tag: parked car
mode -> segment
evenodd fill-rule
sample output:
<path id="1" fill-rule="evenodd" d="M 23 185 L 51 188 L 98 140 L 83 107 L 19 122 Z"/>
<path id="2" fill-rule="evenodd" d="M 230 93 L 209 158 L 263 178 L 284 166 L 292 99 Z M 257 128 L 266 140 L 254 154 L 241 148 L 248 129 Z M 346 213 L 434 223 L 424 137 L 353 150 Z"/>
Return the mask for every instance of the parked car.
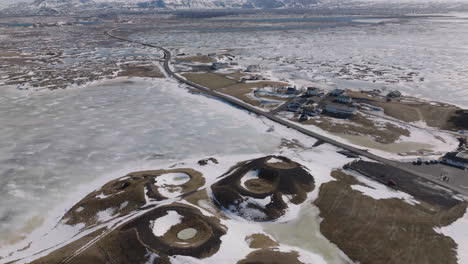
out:
<path id="1" fill-rule="evenodd" d="M 300 117 L 299 120 L 302 121 L 307 121 L 308 119 L 308 115 L 307 114 L 303 112 Z"/>
<path id="2" fill-rule="evenodd" d="M 387 183 L 388 186 L 392 186 L 393 187 L 397 185 L 397 183 L 393 180 L 388 180 Z"/>

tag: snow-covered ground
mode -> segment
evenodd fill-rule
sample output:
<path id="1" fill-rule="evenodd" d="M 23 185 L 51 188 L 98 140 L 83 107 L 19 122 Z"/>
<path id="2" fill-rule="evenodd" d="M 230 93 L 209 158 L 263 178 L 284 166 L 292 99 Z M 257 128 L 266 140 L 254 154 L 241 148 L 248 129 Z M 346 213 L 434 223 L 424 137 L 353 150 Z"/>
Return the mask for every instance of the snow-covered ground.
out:
<path id="1" fill-rule="evenodd" d="M 181 221 L 182 216 L 180 215 L 175 211 L 168 211 L 166 215 L 162 217 L 157 219 L 151 223 L 151 229 L 152 229 L 155 236 L 160 236 L 158 237 L 165 235 L 170 228 L 175 225 L 179 224 Z"/>
<path id="2" fill-rule="evenodd" d="M 466 76 L 468 72 L 468 36 L 466 14 L 453 14 L 453 17 L 441 17 L 410 19 L 394 19 L 388 23 L 376 25 L 375 19 L 356 18 L 360 22 L 368 22 L 364 24 L 338 27 L 321 27 L 313 29 L 300 29 L 300 25 L 294 30 L 270 31 L 273 27 L 281 26 L 278 21 L 269 26 L 262 25 L 259 19 L 257 31 L 225 30 L 214 25 L 212 29 L 202 28 L 200 32 L 196 28 L 191 30 L 181 29 L 165 33 L 160 31 L 152 35 L 146 33 L 135 37 L 158 43 L 189 54 L 217 52 L 228 52 L 236 56 L 240 66 L 245 68 L 249 65 L 260 65 L 264 75 L 277 80 L 287 80 L 299 86 L 316 86 L 328 89 L 343 88 L 370 90 L 374 89 L 399 90 L 406 94 L 468 107 L 468 92 L 466 88 Z"/>
<path id="3" fill-rule="evenodd" d="M 310 204 L 311 200 L 316 199 L 320 188 L 316 187 L 302 206 L 290 204 L 286 215 L 274 223 L 270 223 L 266 226 L 260 223 L 249 221 L 239 217 L 232 217 L 225 219 L 220 219 L 222 225 L 228 228 L 227 234 L 221 237 L 222 243 L 220 249 L 215 255 L 205 259 L 201 263 L 222 263 L 228 261 L 233 263 L 255 250 L 249 247 L 244 238 L 254 234 L 265 234 L 274 233 L 275 227 L 284 227 L 284 223 L 301 217 L 304 205 L 308 208 L 307 219 L 313 219 L 316 223 L 315 228 L 309 231 L 305 237 L 307 243 L 303 246 L 288 242 L 281 245 L 277 250 L 286 251 L 293 250 L 299 252 L 305 263 L 332 263 L 339 264 L 350 263 L 349 258 L 339 249 L 320 234 L 318 210 Z M 51 219 L 52 225 L 37 232 L 30 237 L 33 242 L 26 250 L 17 252 L 5 260 L 27 257 L 18 263 L 24 263 L 45 255 L 54 250 L 56 245 L 64 241 L 65 243 L 74 241 L 103 226 L 97 226 L 80 232 L 81 226 L 72 227 L 61 224 L 55 226 L 56 219 Z M 294 160 L 302 163 L 311 171 L 317 185 L 333 180 L 329 173 L 335 168 L 340 167 L 350 160 L 335 152 L 336 148 L 326 145 L 322 145 L 317 149 L 305 152 L 284 148 L 279 151 L 282 155 L 290 157 Z M 246 154 L 215 156 L 220 163 L 201 166 L 197 163 L 198 158 L 185 159 L 173 168 L 189 167 L 201 172 L 206 179 L 206 183 L 201 189 L 207 188 L 217 181 L 219 176 L 240 161 L 261 157 L 263 153 Z M 169 210 L 166 214 L 151 223 L 151 228 L 156 236 L 162 236 L 173 226 L 180 222 L 181 217 L 177 212 Z M 116 226 L 122 219 L 111 219 L 112 211 L 106 210 L 97 214 L 108 222 L 103 224 L 108 227 Z M 155 164 L 150 162 L 140 163 L 138 169 L 145 170 L 159 168 L 167 168 L 173 164 L 172 162 Z M 209 205 L 209 201 L 202 201 L 198 204 L 203 214 L 207 216 L 215 216 L 211 213 L 217 210 Z M 92 190 L 100 183 L 114 177 L 108 176 L 82 187 L 83 192 Z M 309 146 L 314 140 L 309 140 L 298 133 L 291 131 L 290 136 L 300 139 Z M 184 260 L 196 261 L 192 258 L 185 256 L 177 256 L 172 259 L 172 263 L 185 263 Z M 0 256 L 4 256 L 8 252 L 12 252 L 12 246 L 0 249 Z M 28 245 L 29 239 L 13 248 L 22 248 L 24 244 Z M 279 126 L 274 134 L 284 132 Z M 166 202 L 170 203 L 181 199 L 175 198 Z M 33 257 L 32 253 L 41 251 L 46 250 Z M 189 204 L 182 200 L 178 202 Z M 116 174 L 124 173 L 119 170 Z M 283 243 L 280 235 L 279 242 Z M 136 212 L 137 216 L 143 214 Z"/>
<path id="4" fill-rule="evenodd" d="M 171 161 L 175 163 L 189 157 L 205 158 L 214 155 L 271 152 L 280 144 L 280 137 L 264 132 L 270 128 L 244 112 L 226 106 L 218 101 L 190 94 L 173 81 L 165 80 L 144 81 L 136 80 L 132 83 L 123 83 L 119 80 L 99 83 L 86 87 L 53 92 L 47 91 L 28 94 L 18 91 L 4 92 L 0 98 L 0 175 L 0 198 L 2 202 L 0 209 L 0 247 L 9 241 L 13 241 L 41 224 L 52 208 L 72 196 L 82 185 L 94 180 L 108 177 L 115 178 L 137 170 L 141 164 L 156 164 L 161 161 Z M 62 208 L 59 214 L 63 214 L 67 208 Z M 89 189 L 79 195 L 87 193 Z"/>
<path id="5" fill-rule="evenodd" d="M 25 247 L 30 240 L 36 241 L 26 250 L 9 257 L 16 258 L 52 246 L 59 241 L 72 239 L 80 227 L 54 226 L 66 210 L 88 193 L 104 183 L 133 171 L 166 168 L 178 162 L 184 162 L 184 166 L 197 166 L 196 160 L 212 156 L 219 160 L 220 164 L 196 168 L 209 176 L 204 187 L 210 185 L 231 166 L 242 160 L 260 157 L 266 154 L 282 154 L 306 166 L 314 176 L 317 188 L 308 196 L 308 204 L 318 196 L 318 186 L 332 180 L 330 172 L 350 161 L 329 145 L 310 148 L 316 141 L 297 132 L 252 115 L 213 99 L 190 94 L 171 79 L 153 80 L 132 79 L 128 82 L 118 79 L 95 83 L 89 86 L 61 91 L 30 93 L 3 89 L 0 99 L 0 136 L 0 197 L 0 256 L 4 256 L 16 249 Z M 355 28 L 351 27 L 309 31 L 261 32 L 253 38 L 244 32 L 164 34 L 145 38 L 192 53 L 212 51 L 221 47 L 237 55 L 242 66 L 258 64 L 275 79 L 285 79 L 297 84 L 316 85 L 327 88 L 339 87 L 400 89 L 406 93 L 468 106 L 463 74 L 468 70 L 466 63 L 468 33 L 462 30 L 465 22 L 448 22 L 438 17 L 438 23 L 428 19 L 415 20 L 407 23 Z M 303 245 L 295 245 L 284 238 L 286 245 L 281 250 L 299 250 L 302 258 L 314 263 L 346 263 L 348 259 L 336 246 L 329 244 L 316 227 Z M 243 257 L 253 250 L 237 242 L 246 235 L 269 230 L 259 225 L 230 219 L 222 221 L 229 229 L 218 254 L 208 260 L 219 264 L 222 256 Z M 370 65 L 388 71 L 384 77 L 375 75 L 364 81 L 350 81 L 333 75 L 349 63 Z M 389 189 L 373 182 L 364 182 L 370 187 L 352 186 L 357 190 L 377 199 L 399 198 L 414 204 L 412 197 Z M 465 241 L 461 234 L 454 231 L 462 228 L 466 217 L 440 231 L 459 241 L 459 259 L 464 260 Z M 416 70 L 423 81 L 389 84 L 384 80 L 391 80 Z M 302 206 L 291 206 L 280 222 L 303 218 Z M 281 138 L 299 141 L 306 148 L 295 150 L 280 148 Z M 99 212 L 98 221 L 111 221 L 113 210 Z M 170 184 L 182 175 L 168 175 L 161 184 Z M 318 212 L 313 211 L 306 217 L 319 223 Z M 22 243 L 10 246 L 22 236 L 29 236 Z M 176 257 L 173 263 L 184 263 L 184 257 Z M 168 215 L 168 223 L 178 218 Z"/>
<path id="6" fill-rule="evenodd" d="M 315 140 L 290 129 L 253 116 L 243 111 L 207 97 L 189 94 L 186 89 L 169 80 L 144 81 L 140 79 L 133 79 L 133 83 L 102 82 L 89 87 L 27 95 L 13 92 L 2 99 L 3 122 L 9 121 L 10 126 L 2 128 L 2 155 L 0 161 L 6 170 L 2 179 L 5 190 L 0 195 L 6 206 L 2 206 L 2 215 L 9 215 L 9 220 L 2 222 L 2 244 L 1 257 L 34 241 L 27 250 L 18 252 L 6 260 L 24 256 L 49 248 L 36 257 L 44 255 L 51 251 L 58 242 L 76 240 L 94 229 L 78 234 L 81 226 L 70 227 L 56 224 L 65 211 L 88 193 L 109 180 L 133 171 L 167 168 L 173 164 L 179 163 L 176 167 L 191 167 L 202 172 L 206 179 L 205 188 L 214 183 L 218 177 L 239 161 L 260 157 L 266 154 L 277 154 L 284 155 L 306 166 L 313 174 L 317 188 L 309 195 L 307 204 L 318 197 L 318 186 L 334 179 L 329 175 L 333 169 L 341 167 L 351 160 L 336 152 L 336 148 L 329 145 L 322 145 L 312 149 Z M 227 256 L 234 260 L 246 255 L 253 250 L 238 244 L 239 238 L 255 233 L 267 233 L 269 228 L 232 218 L 221 222 L 230 228 L 218 253 L 208 260 L 216 263 Z M 286 243 L 280 250 L 294 250 L 300 252 L 302 258 L 318 263 L 348 263 L 349 259 L 334 245 L 328 242 L 320 233 L 319 228 L 314 228 L 305 239 L 318 242 L 299 245 Z M 279 224 L 300 218 L 302 206 L 291 204 L 286 214 L 278 220 Z M 111 219 L 115 212 L 111 209 L 98 213 L 98 221 L 110 227 L 118 222 Z M 281 138 L 300 141 L 308 150 L 279 147 Z M 197 160 L 210 156 L 217 158 L 220 163 L 202 167 L 197 164 Z M 6 246 L 24 228 L 27 239 L 18 244 Z M 179 174 L 169 174 L 160 184 L 169 184 L 183 176 Z M 389 190 L 379 188 L 382 198 L 396 196 L 391 194 L 385 195 Z M 307 217 L 319 223 L 318 210 Z M 168 214 L 167 228 L 178 218 Z M 176 257 L 173 261 L 183 263 L 185 257 Z M 200 204 L 201 210 L 208 204 Z M 159 235 L 162 229 L 154 231 Z"/>
<path id="7" fill-rule="evenodd" d="M 459 219 L 451 225 L 444 227 L 435 229 L 436 231 L 444 235 L 449 236 L 458 244 L 457 250 L 458 258 L 458 263 L 462 264 L 464 263 L 468 263 L 468 228 L 467 230 L 468 224 L 468 210 L 463 217 Z"/>

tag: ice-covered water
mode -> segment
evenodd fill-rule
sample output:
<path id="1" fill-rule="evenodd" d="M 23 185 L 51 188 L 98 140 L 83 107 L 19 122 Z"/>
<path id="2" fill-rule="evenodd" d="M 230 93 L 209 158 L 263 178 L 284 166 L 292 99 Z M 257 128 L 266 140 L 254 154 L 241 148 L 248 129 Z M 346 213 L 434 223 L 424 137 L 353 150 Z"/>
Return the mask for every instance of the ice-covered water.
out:
<path id="1" fill-rule="evenodd" d="M 81 88 L 50 92 L 39 92 L 28 95 L 16 93 L 0 96 L 0 244 L 12 242 L 38 225 L 50 211 L 72 195 L 77 188 L 107 175 L 118 177 L 124 175 L 112 175 L 116 171 L 126 173 L 138 169 L 140 164 L 174 161 L 197 157 L 204 158 L 213 155 L 267 152 L 279 144 L 279 139 L 264 133 L 268 128 L 246 113 L 214 100 L 191 94 L 170 80 L 150 81 L 134 81 L 130 83 L 112 81 Z"/>
<path id="2" fill-rule="evenodd" d="M 446 102 L 468 107 L 468 91 L 466 82 L 468 74 L 468 21 L 461 13 L 453 17 L 426 17 L 407 19 L 398 18 L 378 23 L 371 19 L 368 24 L 342 26 L 330 28 L 322 27 L 317 29 L 301 30 L 225 32 L 219 29 L 215 32 L 198 31 L 174 32 L 159 32 L 153 35 L 147 33 L 133 36 L 142 38 L 168 46 L 186 53 L 228 52 L 237 56 L 240 65 L 244 67 L 253 64 L 260 65 L 263 72 L 274 78 L 288 80 L 299 85 L 317 85 L 326 88 L 379 89 L 398 89 L 410 95 Z M 359 17 L 360 22 L 368 20 Z"/>
<path id="3" fill-rule="evenodd" d="M 301 209 L 301 215 L 294 220 L 283 223 L 267 223 L 263 224 L 265 231 L 279 241 L 286 244 L 300 248 L 307 251 L 319 254 L 329 263 L 339 264 L 346 263 L 350 263 L 345 255 L 333 244 L 324 237 L 320 232 L 320 224 L 321 220 L 319 216 L 319 212 L 318 208 L 310 204 L 306 204 Z"/>

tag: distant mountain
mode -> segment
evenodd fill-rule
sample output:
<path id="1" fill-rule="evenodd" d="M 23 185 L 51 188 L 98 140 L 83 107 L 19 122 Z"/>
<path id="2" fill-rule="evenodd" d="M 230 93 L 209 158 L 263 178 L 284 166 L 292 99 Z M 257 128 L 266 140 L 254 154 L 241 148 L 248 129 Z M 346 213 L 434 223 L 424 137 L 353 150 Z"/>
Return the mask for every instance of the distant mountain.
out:
<path id="1" fill-rule="evenodd" d="M 111 5 L 116 6 L 121 6 L 137 8 L 156 8 L 179 9 L 206 9 L 237 8 L 257 8 L 261 9 L 270 8 L 305 7 L 316 6 L 320 0 L 36 0 L 30 4 L 33 7 L 61 8 L 89 6 L 94 5 L 98 7 Z"/>
<path id="2" fill-rule="evenodd" d="M 352 6 L 356 7 L 361 6 L 399 6 L 406 7 L 410 6 L 417 7 L 421 7 L 421 8 L 434 5 L 437 6 L 444 6 L 464 5 L 468 4 L 468 0 L 320 0 L 321 4 L 330 6 L 334 5 L 339 6 Z"/>
<path id="3" fill-rule="evenodd" d="M 54 12 L 75 11 L 80 9 L 101 8 L 111 8 L 116 9 L 121 8 L 142 9 L 149 8 L 172 9 L 215 9 L 248 8 L 264 9 L 279 8 L 301 7 L 306 8 L 317 5 L 320 0 L 36 0 L 29 4 L 22 3 L 14 5 L 9 8 L 13 11 L 23 10 L 25 9 L 30 11 L 37 10 L 43 12 Z"/>
<path id="4" fill-rule="evenodd" d="M 394 8 L 423 8 L 438 7 L 456 9 L 461 6 L 468 7 L 468 0 L 35 0 L 28 4 L 23 3 L 17 4 L 3 10 L 19 13 L 24 12 L 43 14 L 54 14 L 79 12 L 85 10 L 114 9 L 112 10 L 127 9 L 138 10 L 151 8 L 162 9 L 171 9 L 176 10 L 183 9 L 236 9 L 240 8 L 245 9 L 275 9 L 298 8 L 372 8 L 370 7 L 384 8 L 390 6 Z"/>

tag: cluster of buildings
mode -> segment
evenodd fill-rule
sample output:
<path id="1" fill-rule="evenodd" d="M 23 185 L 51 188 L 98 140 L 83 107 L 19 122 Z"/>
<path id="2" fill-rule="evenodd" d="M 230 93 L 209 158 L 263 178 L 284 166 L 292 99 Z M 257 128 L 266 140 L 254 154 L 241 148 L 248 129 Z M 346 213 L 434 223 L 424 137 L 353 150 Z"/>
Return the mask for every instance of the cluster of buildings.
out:
<path id="1" fill-rule="evenodd" d="M 346 91 L 342 89 L 335 89 L 327 93 L 320 89 L 315 87 L 308 87 L 305 91 L 302 89 L 300 90 L 295 87 L 282 87 L 272 91 L 255 91 L 274 96 L 291 97 L 299 97 L 305 100 L 292 100 L 287 105 L 287 111 L 301 114 L 300 119 L 302 121 L 306 120 L 310 117 L 316 116 L 324 114 L 338 118 L 350 118 L 356 114 L 358 108 L 366 110 L 377 111 L 382 111 L 382 109 L 365 103 L 360 101 L 355 103 L 352 97 L 346 95 Z M 228 62 L 214 62 L 211 67 L 214 70 L 218 70 L 228 68 L 232 65 Z M 390 92 L 386 95 L 387 101 L 396 99 L 402 96 L 401 92 L 395 90 Z M 263 77 L 256 75 L 251 75 L 241 78 L 241 82 L 264 80 Z M 243 71 L 249 73 L 257 72 L 261 69 L 259 65 L 250 65 Z M 382 90 L 366 91 L 365 92 L 376 96 L 381 96 Z M 215 58 L 215 53 L 207 55 Z M 228 61 L 234 59 L 228 57 Z"/>
<path id="2" fill-rule="evenodd" d="M 266 80 L 264 77 L 257 75 L 249 75 L 241 78 L 241 82 L 253 81 Z"/>
<path id="3" fill-rule="evenodd" d="M 322 114 L 326 114 L 334 117 L 343 118 L 348 118 L 354 115 L 357 110 L 353 103 L 353 99 L 345 95 L 345 90 L 340 89 L 336 89 L 326 94 L 318 88 L 312 87 L 308 87 L 307 90 L 302 97 L 309 99 L 302 103 L 294 102 L 288 103 L 287 110 L 291 112 L 300 112 L 301 114 L 300 120 L 302 121 L 307 120 L 308 117 L 313 116 L 317 116 Z M 291 90 L 292 94 L 295 91 Z"/>
<path id="4" fill-rule="evenodd" d="M 322 103 L 323 112 L 329 115 L 340 118 L 348 118 L 352 116 L 356 113 L 357 109 L 353 103 L 353 99 L 350 97 L 345 95 L 345 90 L 340 89 L 336 89 L 331 91 Z"/>
<path id="5" fill-rule="evenodd" d="M 277 89 L 277 92 L 280 93 L 291 95 L 295 95 L 300 94 L 300 91 L 295 87 L 281 87 Z"/>
<path id="6" fill-rule="evenodd" d="M 216 70 L 225 69 L 230 67 L 230 64 L 228 63 L 218 62 L 214 62 L 216 63 L 212 63 L 211 68 L 212 70 Z"/>
<path id="7" fill-rule="evenodd" d="M 454 152 L 450 152 L 448 153 L 442 158 L 441 163 L 451 166 L 463 169 L 467 169 L 468 167 L 468 151 L 464 150 L 465 151 Z"/>

